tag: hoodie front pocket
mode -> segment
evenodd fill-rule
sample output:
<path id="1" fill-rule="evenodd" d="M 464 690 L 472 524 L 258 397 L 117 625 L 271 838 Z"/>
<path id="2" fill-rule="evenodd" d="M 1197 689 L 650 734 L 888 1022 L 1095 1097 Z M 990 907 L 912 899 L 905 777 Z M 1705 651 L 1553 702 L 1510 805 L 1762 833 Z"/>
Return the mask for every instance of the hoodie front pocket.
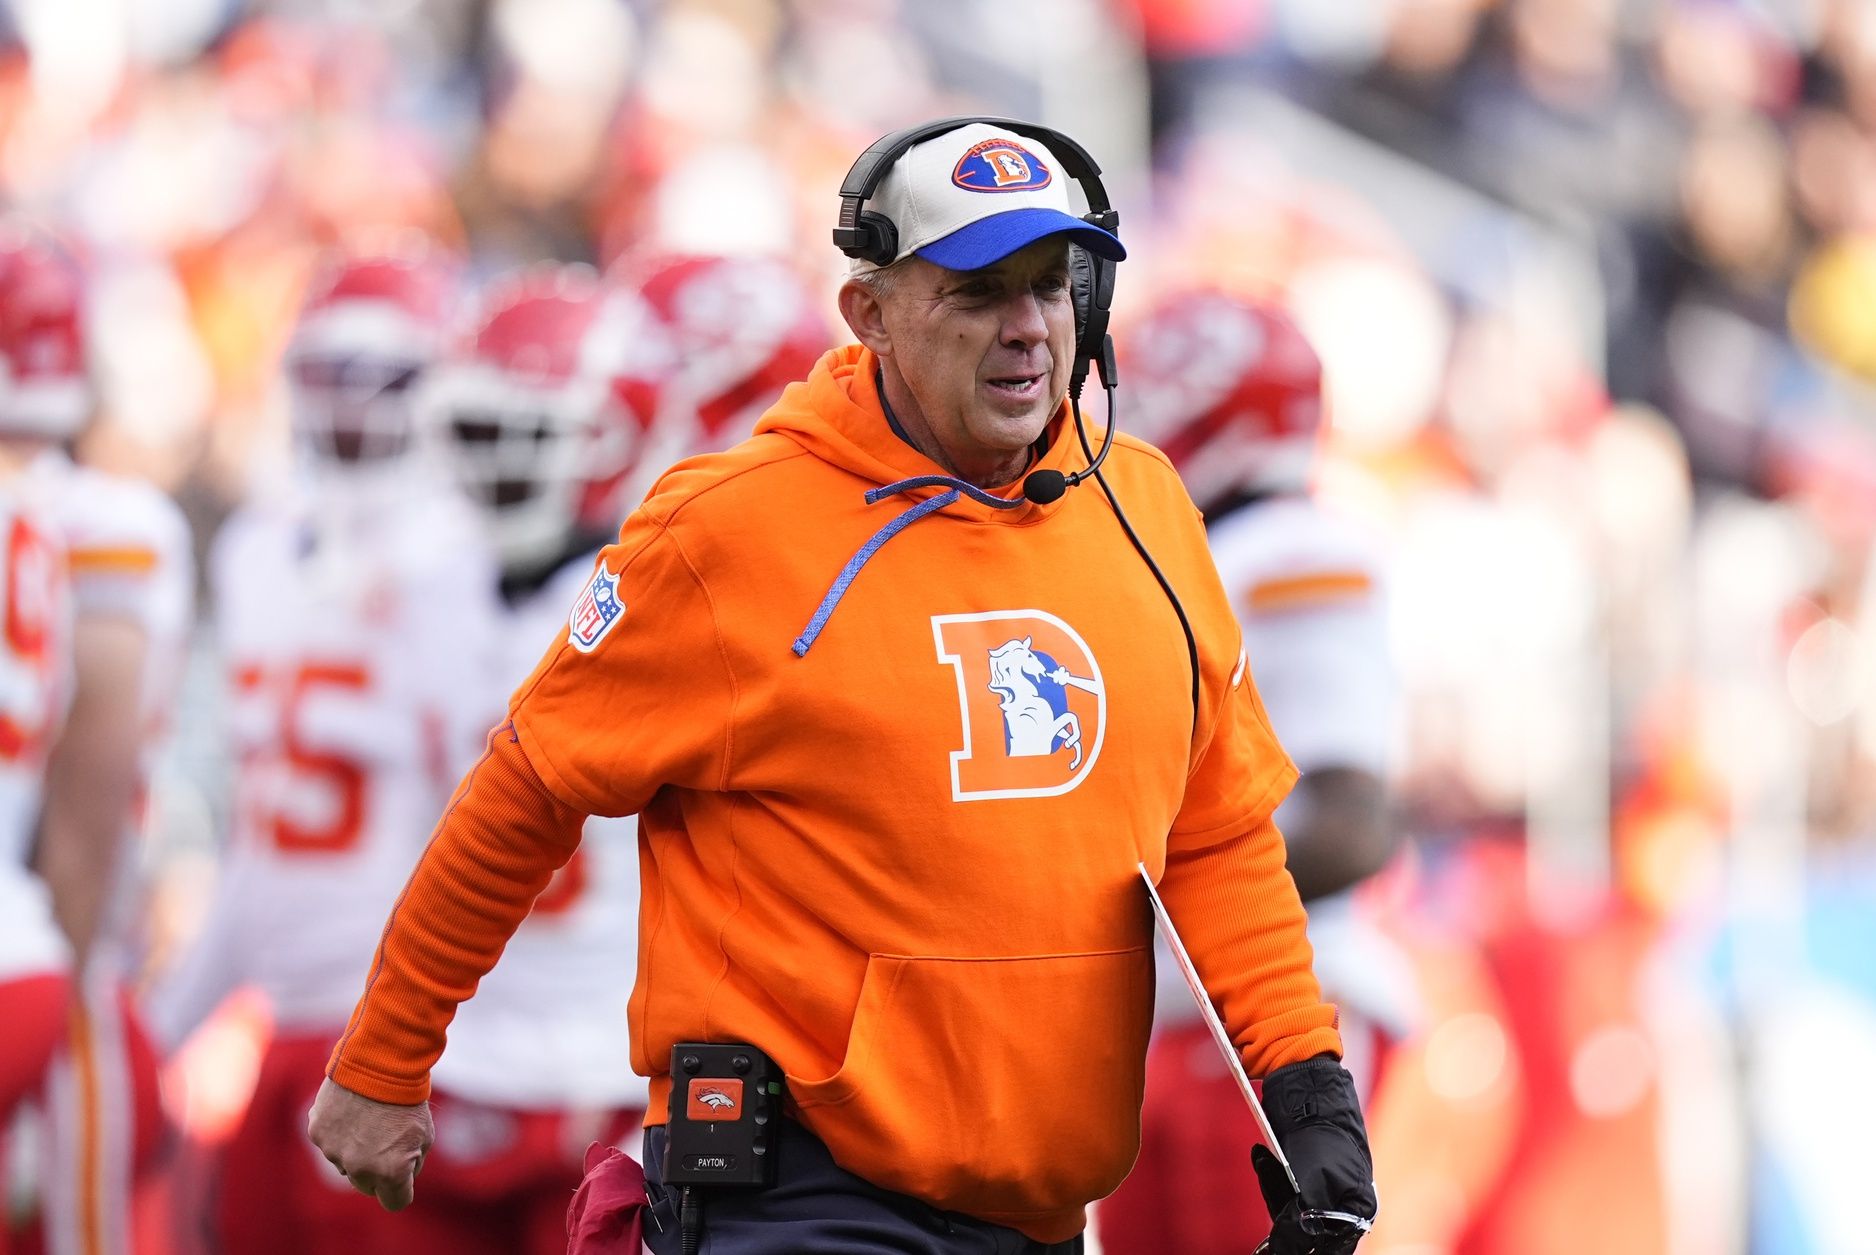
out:
<path id="1" fill-rule="evenodd" d="M 1111 1192 L 1125 1175 L 1137 1150 L 1145 1048 L 1151 1015 L 1151 952 L 1145 947 L 1092 953 L 981 959 L 873 955 L 868 961 L 842 1067 L 822 1081 L 789 1080 L 804 1122 L 825 1141 L 841 1164 L 878 1185 L 972 1214 L 1018 1216 L 1075 1207 Z"/>

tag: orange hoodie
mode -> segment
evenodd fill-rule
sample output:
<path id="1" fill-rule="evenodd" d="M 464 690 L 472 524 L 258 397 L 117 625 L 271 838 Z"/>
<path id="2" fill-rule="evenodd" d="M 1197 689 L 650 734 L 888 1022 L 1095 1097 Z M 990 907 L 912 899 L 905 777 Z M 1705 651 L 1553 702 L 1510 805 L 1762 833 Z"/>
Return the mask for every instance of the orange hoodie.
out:
<path id="1" fill-rule="evenodd" d="M 1082 1229 L 1084 1205 L 1116 1188 L 1134 1160 L 1152 995 L 1151 920 L 1134 864 L 1151 869 L 1253 1074 L 1341 1047 L 1311 970 L 1303 916 L 1270 815 L 1296 777 L 1264 718 L 1197 513 L 1162 455 L 1122 435 L 1103 470 L 1137 530 L 1182 598 L 1200 643 L 1202 703 L 1194 721 L 1184 638 L 1172 610 L 1095 484 L 1007 511 L 931 486 L 868 499 L 869 489 L 941 471 L 890 431 L 877 396 L 873 355 L 853 346 L 827 354 L 735 450 L 676 466 L 624 526 L 568 632 L 513 699 L 511 724 L 459 794 L 387 927 L 367 988 L 330 1069 L 339 1084 L 387 1102 L 419 1101 L 449 1018 L 577 835 L 578 814 L 641 813 L 642 942 L 632 1006 L 633 1066 L 653 1077 L 652 1120 L 663 1119 L 670 1048 L 677 1040 L 749 1040 L 781 1062 L 798 1115 L 845 1168 L 875 1183 L 1057 1243 Z M 1071 425 L 1058 419 L 1041 465 L 1071 470 L 1083 462 Z"/>

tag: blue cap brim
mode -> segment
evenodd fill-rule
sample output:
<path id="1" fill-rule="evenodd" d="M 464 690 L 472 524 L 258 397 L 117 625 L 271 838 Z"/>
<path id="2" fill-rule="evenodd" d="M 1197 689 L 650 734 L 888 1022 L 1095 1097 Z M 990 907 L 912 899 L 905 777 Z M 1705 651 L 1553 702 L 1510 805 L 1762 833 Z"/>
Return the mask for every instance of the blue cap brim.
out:
<path id="1" fill-rule="evenodd" d="M 919 257 L 949 270 L 966 271 L 979 269 L 993 264 L 1036 241 L 1057 234 L 1067 235 L 1070 241 L 1103 258 L 1119 262 L 1126 257 L 1126 251 L 1116 236 L 1075 216 L 1050 208 L 1032 207 L 1002 212 L 972 223 L 915 251 Z"/>

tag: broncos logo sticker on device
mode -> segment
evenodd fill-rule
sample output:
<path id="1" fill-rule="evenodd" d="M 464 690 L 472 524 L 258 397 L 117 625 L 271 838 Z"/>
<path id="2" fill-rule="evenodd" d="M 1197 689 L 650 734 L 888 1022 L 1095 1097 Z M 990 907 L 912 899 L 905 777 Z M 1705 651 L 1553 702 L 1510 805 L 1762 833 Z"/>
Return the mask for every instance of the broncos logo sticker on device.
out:
<path id="1" fill-rule="evenodd" d="M 609 572 L 602 559 L 588 583 L 576 599 L 569 616 L 569 643 L 582 652 L 591 652 L 624 616 L 625 606 L 619 595 L 619 577 Z"/>
<path id="2" fill-rule="evenodd" d="M 743 1097 L 743 1080 L 736 1078 L 695 1078 L 690 1080 L 687 1093 L 686 1113 L 690 1119 L 725 1122 L 741 1118 Z"/>
<path id="3" fill-rule="evenodd" d="M 958 801 L 1059 795 L 1075 789 L 1095 765 L 1105 735 L 1106 695 L 1100 668 L 1082 637 L 1060 618 L 1036 609 L 932 617 L 938 661 L 953 668 L 958 686 L 964 747 L 950 754 L 953 799 Z"/>
<path id="4" fill-rule="evenodd" d="M 952 181 L 957 186 L 971 191 L 990 192 L 1033 191 L 1050 186 L 1053 173 L 1040 159 L 1027 149 L 1006 139 L 996 138 L 979 143 L 965 152 L 953 168 Z"/>

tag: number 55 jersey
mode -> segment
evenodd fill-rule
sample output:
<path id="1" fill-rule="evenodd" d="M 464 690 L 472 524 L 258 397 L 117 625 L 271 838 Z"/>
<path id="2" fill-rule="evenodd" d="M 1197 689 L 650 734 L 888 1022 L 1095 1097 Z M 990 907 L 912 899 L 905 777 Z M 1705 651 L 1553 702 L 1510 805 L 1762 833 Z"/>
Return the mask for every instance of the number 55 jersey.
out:
<path id="1" fill-rule="evenodd" d="M 236 761 L 230 836 L 215 908 L 204 934 L 163 992 L 164 1035 L 178 1039 L 236 985 L 252 984 L 266 996 L 279 1032 L 322 1031 L 342 1025 L 385 918 L 466 764 L 478 750 L 489 723 L 461 695 L 479 676 L 495 598 L 493 570 L 464 539 L 475 525 L 460 504 L 441 494 L 409 500 L 377 521 L 370 545 L 336 542 L 300 512 L 253 506 L 228 521 L 210 559 L 218 644 L 225 665 L 227 725 Z"/>

